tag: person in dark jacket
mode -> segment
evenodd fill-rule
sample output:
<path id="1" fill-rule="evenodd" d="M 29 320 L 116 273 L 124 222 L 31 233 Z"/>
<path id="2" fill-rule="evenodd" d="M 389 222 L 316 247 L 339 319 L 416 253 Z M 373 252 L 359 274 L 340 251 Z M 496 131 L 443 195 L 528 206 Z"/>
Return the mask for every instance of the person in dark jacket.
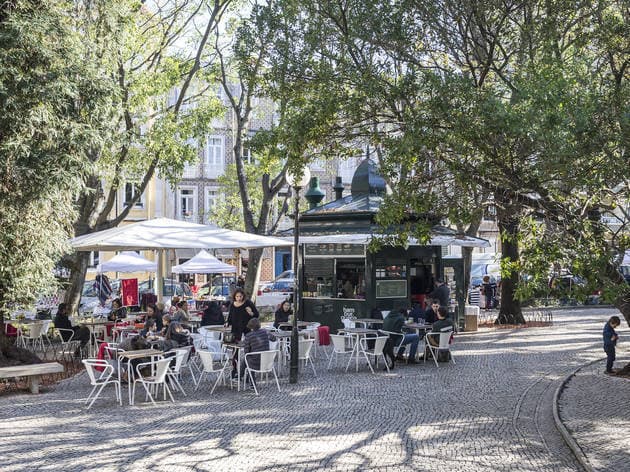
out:
<path id="1" fill-rule="evenodd" d="M 431 302 L 431 306 L 426 310 L 423 317 L 425 323 L 429 324 L 433 323 L 438 320 L 438 310 L 440 306 L 440 303 L 438 299 L 433 299 Z"/>
<path id="2" fill-rule="evenodd" d="M 68 341 L 72 336 L 72 340 L 80 340 L 82 349 L 90 340 L 90 330 L 85 326 L 73 326 L 68 316 L 66 303 L 59 303 L 57 313 L 53 321 L 55 328 L 66 330 L 71 330 L 73 334 L 67 331 L 60 331 L 59 333 L 64 342 Z"/>
<path id="3" fill-rule="evenodd" d="M 420 338 L 417 333 L 403 333 L 403 327 L 405 324 L 407 314 L 405 308 L 398 311 L 392 310 L 383 321 L 383 330 L 394 333 L 400 333 L 404 334 L 403 344 L 397 354 L 396 360 L 400 361 L 404 360 L 403 355 L 405 349 L 405 345 L 411 344 L 408 359 L 408 363 L 412 364 L 416 364 L 416 353 Z M 389 335 L 391 340 L 396 346 L 400 341 L 400 336 Z"/>
<path id="4" fill-rule="evenodd" d="M 234 335 L 236 341 L 240 341 L 242 335 L 247 333 L 250 330 L 246 327 L 250 319 L 259 317 L 259 313 L 254 304 L 254 303 L 247 299 L 244 290 L 240 288 L 236 288 L 234 295 L 234 299 L 230 307 L 227 325 L 232 327 L 231 331 Z"/>
<path id="5" fill-rule="evenodd" d="M 121 300 L 117 298 L 112 301 L 112 310 L 107 318 L 111 321 L 115 321 L 118 319 L 126 318 L 127 314 L 127 310 L 122 304 Z"/>
<path id="6" fill-rule="evenodd" d="M 225 323 L 224 317 L 220 306 L 217 301 L 211 301 L 208 305 L 204 310 L 202 316 L 200 326 L 221 325 Z"/>
<path id="7" fill-rule="evenodd" d="M 249 320 L 247 326 L 248 330 L 240 344 L 244 350 L 244 354 L 267 351 L 269 350 L 269 341 L 275 341 L 275 337 L 265 329 L 261 329 L 260 321 L 256 317 Z M 260 369 L 260 356 L 249 356 L 247 361 L 252 369 Z M 244 372 L 245 368 L 244 359 L 241 368 L 241 372 Z"/>
<path id="8" fill-rule="evenodd" d="M 417 323 L 421 320 L 424 322 L 425 318 L 425 310 L 423 310 L 420 304 L 416 302 L 417 303 L 414 303 L 411 310 L 409 314 L 410 317 L 413 318 L 414 322 Z"/>
<path id="9" fill-rule="evenodd" d="M 293 313 L 291 306 L 288 300 L 284 300 L 281 304 L 276 311 L 274 315 L 274 322 L 273 327 L 278 328 L 281 323 L 289 323 L 289 318 Z"/>
<path id="10" fill-rule="evenodd" d="M 449 301 L 450 289 L 442 278 L 438 278 L 436 281 L 436 287 L 429 295 L 430 298 L 438 298 L 440 306 L 449 306 Z"/>
<path id="11" fill-rule="evenodd" d="M 616 345 L 619 337 L 615 330 L 620 324 L 620 318 L 617 316 L 612 316 L 605 325 L 603 331 L 603 347 L 607 356 L 606 373 L 610 374 L 614 373 L 613 366 L 616 356 Z"/>
<path id="12" fill-rule="evenodd" d="M 146 327 L 146 322 L 153 318 L 155 325 L 154 331 L 161 332 L 163 327 L 163 319 L 162 321 L 163 315 L 159 311 L 156 305 L 150 302 L 147 306 L 147 313 L 145 323 L 145 329 Z"/>

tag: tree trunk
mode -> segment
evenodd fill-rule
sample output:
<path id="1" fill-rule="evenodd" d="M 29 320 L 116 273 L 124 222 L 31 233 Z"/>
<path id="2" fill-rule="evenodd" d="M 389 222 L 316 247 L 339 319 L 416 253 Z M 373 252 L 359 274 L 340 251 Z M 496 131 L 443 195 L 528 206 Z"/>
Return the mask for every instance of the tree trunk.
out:
<path id="1" fill-rule="evenodd" d="M 64 302 L 68 304 L 68 313 L 76 313 L 78 309 L 87 269 L 90 257 L 90 252 L 76 252 L 76 253 L 66 258 L 66 264 L 71 267 L 69 282 L 65 294 Z"/>
<path id="2" fill-rule="evenodd" d="M 519 282 L 519 272 L 515 270 L 511 270 L 508 277 L 502 277 L 501 284 L 501 300 L 499 314 L 494 324 L 525 324 L 520 301 L 515 296 L 515 291 Z M 519 248 L 518 241 L 519 221 L 515 209 L 508 205 L 507 208 L 497 209 L 497 221 L 501 236 L 502 248 L 502 260 L 507 260 L 508 263 L 516 263 L 519 259 Z"/>
<path id="3" fill-rule="evenodd" d="M 264 249 L 250 249 L 249 252 L 247 273 L 245 283 L 245 291 L 251 300 L 255 302 L 257 291 L 257 287 L 260 276 L 262 262 L 262 258 Z"/>

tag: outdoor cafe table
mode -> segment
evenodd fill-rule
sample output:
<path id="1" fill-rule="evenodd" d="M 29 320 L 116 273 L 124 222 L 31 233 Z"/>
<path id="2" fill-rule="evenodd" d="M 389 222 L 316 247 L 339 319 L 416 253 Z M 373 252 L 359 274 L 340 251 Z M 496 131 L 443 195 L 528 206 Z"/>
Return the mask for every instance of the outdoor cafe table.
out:
<path id="1" fill-rule="evenodd" d="M 137 350 L 120 352 L 118 356 L 120 360 L 125 359 L 127 360 L 127 372 L 128 386 L 129 404 L 132 405 L 132 379 L 134 376 L 133 368 L 131 360 L 136 359 L 140 359 L 148 357 L 151 357 L 152 360 L 157 357 L 162 357 L 163 351 L 158 350 L 154 349 L 145 349 L 143 350 Z M 121 373 L 119 369 L 119 381 Z"/>
<path id="2" fill-rule="evenodd" d="M 78 324 L 86 326 L 90 331 L 89 354 L 90 357 L 96 357 L 96 353 L 98 352 L 98 346 L 96 338 L 94 334 L 96 326 L 105 326 L 109 324 L 113 324 L 113 322 L 109 320 L 105 319 L 99 319 L 95 318 L 87 319 L 78 319 L 76 320 Z M 106 337 L 106 331 L 105 334 Z"/>
<path id="3" fill-rule="evenodd" d="M 370 325 L 382 325 L 384 321 L 383 319 L 366 318 L 355 319 L 355 323 L 359 323 L 362 324 L 366 328 Z"/>
<path id="4" fill-rule="evenodd" d="M 303 329 L 308 328 L 314 325 L 316 323 L 303 321 L 298 321 L 297 324 L 298 329 Z M 282 322 L 284 323 L 279 323 L 278 328 L 281 329 L 284 327 L 287 327 L 292 328 L 293 324 L 290 322 Z"/>
<path id="5" fill-rule="evenodd" d="M 350 364 L 353 357 L 355 358 L 356 372 L 358 372 L 358 366 L 359 358 L 361 353 L 360 349 L 360 341 L 361 337 L 365 337 L 368 335 L 377 335 L 378 331 L 377 330 L 362 328 L 345 328 L 338 331 L 341 333 L 345 333 L 356 338 L 353 344 L 353 349 L 347 366 L 346 371 Z"/>

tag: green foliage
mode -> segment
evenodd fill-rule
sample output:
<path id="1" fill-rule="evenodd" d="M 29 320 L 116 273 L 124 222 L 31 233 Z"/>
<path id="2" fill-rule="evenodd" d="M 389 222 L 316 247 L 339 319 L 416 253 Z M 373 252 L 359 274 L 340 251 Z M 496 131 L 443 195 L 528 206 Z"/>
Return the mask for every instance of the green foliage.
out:
<path id="1" fill-rule="evenodd" d="M 81 189 L 84 176 L 91 172 L 89 154 L 104 142 L 102 136 L 107 134 L 109 125 L 104 119 L 118 96 L 101 65 L 83 61 L 81 37 L 69 27 L 69 18 L 55 1 L 36 2 L 20 1 L 11 9 L 4 12 L 0 24 L 0 104 L 3 111 L 0 117 L 0 158 L 3 171 L 0 180 L 0 224 L 2 228 L 0 248 L 0 310 L 5 312 L 11 304 L 31 302 L 36 295 L 54 286 L 53 267 L 66 247 L 75 215 L 72 200 Z"/>

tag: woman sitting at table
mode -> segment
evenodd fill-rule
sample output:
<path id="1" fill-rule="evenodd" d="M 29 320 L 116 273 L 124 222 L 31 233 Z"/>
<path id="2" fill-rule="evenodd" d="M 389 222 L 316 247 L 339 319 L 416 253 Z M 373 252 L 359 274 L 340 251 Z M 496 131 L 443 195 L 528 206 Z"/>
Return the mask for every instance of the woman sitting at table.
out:
<path id="1" fill-rule="evenodd" d="M 225 322 L 219 303 L 216 301 L 211 301 L 208 305 L 203 312 L 201 320 L 200 326 L 223 325 Z"/>
<path id="2" fill-rule="evenodd" d="M 58 306 L 58 310 L 54 320 L 54 327 L 60 329 L 73 331 L 73 335 L 67 331 L 61 331 L 59 332 L 64 342 L 68 341 L 72 336 L 72 340 L 79 340 L 81 343 L 81 349 L 86 346 L 90 339 L 90 330 L 85 326 L 73 326 L 68 316 L 66 303 L 60 303 Z"/>
<path id="3" fill-rule="evenodd" d="M 190 319 L 188 312 L 188 307 L 187 302 L 182 300 L 177 303 L 177 309 L 173 315 L 171 315 L 171 320 L 176 322 L 183 323 L 189 321 Z"/>
<path id="4" fill-rule="evenodd" d="M 187 346 L 191 344 L 191 339 L 187 331 L 183 327 L 180 323 L 174 321 L 170 323 L 170 324 L 166 333 L 164 341 L 162 346 L 162 350 L 165 351 L 171 350 L 183 346 Z"/>
<path id="5" fill-rule="evenodd" d="M 231 331 L 234 335 L 235 341 L 240 341 L 243 335 L 250 330 L 246 327 L 250 319 L 259 317 L 259 313 L 253 302 L 247 299 L 244 290 L 239 287 L 234 290 L 234 300 L 230 307 L 227 325 L 231 326 Z"/>
<path id="6" fill-rule="evenodd" d="M 121 300 L 117 298 L 112 301 L 112 310 L 107 318 L 111 321 L 115 321 L 119 319 L 125 318 L 127 315 L 127 310 L 122 304 Z"/>
<path id="7" fill-rule="evenodd" d="M 163 325 L 163 314 L 159 313 L 158 309 L 155 304 L 151 303 L 147 305 L 147 311 L 145 323 L 152 319 L 154 321 L 155 325 L 154 331 L 161 332 Z"/>
<path id="8" fill-rule="evenodd" d="M 154 333 L 157 332 L 156 323 L 154 318 L 149 318 L 145 321 L 144 328 L 139 332 L 140 336 L 145 337 L 150 333 Z"/>
<path id="9" fill-rule="evenodd" d="M 276 311 L 274 317 L 274 322 L 273 327 L 278 328 L 281 323 L 289 323 L 289 318 L 293 313 L 291 306 L 288 300 L 284 300 L 281 304 Z M 289 326 L 288 330 L 292 329 Z"/>

